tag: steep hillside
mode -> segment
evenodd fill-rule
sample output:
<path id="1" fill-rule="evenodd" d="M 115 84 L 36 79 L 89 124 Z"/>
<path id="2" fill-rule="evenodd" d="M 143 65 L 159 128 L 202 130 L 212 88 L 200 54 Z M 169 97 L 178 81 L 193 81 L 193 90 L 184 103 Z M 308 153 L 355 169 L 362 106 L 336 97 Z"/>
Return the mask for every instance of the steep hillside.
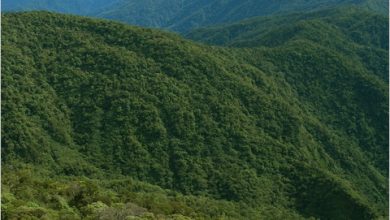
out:
<path id="1" fill-rule="evenodd" d="M 194 28 L 224 23 L 229 23 L 252 17 L 283 13 L 300 12 L 327 8 L 345 5 L 353 5 L 379 12 L 383 14 L 388 14 L 388 1 L 384 0 L 288 0 L 273 1 L 265 0 L 197 0 L 193 1 L 187 0 L 111 0 L 107 1 L 75 0 L 68 1 L 54 0 L 4 0 L 2 6 L 3 10 L 7 11 L 24 10 L 45 10 L 106 18 L 131 24 L 168 29 L 180 32 L 186 32 Z"/>
<path id="2" fill-rule="evenodd" d="M 388 136 L 387 112 L 388 108 L 387 83 L 362 64 L 339 53 L 330 47 L 320 46 L 302 38 L 279 47 L 251 49 L 233 49 L 204 46 L 183 39 L 176 35 L 109 22 L 33 11 L 32 13 L 11 13 L 3 15 L 2 50 L 2 170 L 5 174 L 2 180 L 2 214 L 10 219 L 31 217 L 55 219 L 66 215 L 70 219 L 93 219 L 99 216 L 103 219 L 123 219 L 128 216 L 175 219 L 278 219 L 282 218 L 295 219 L 314 217 L 324 219 L 373 219 L 387 216 Z"/>

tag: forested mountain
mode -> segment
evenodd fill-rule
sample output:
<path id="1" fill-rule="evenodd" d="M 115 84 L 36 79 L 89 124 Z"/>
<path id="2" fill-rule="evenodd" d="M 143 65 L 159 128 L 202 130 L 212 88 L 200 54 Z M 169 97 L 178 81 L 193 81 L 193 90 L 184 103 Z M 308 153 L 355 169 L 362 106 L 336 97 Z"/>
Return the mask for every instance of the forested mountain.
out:
<path id="1" fill-rule="evenodd" d="M 344 5 L 353 5 L 378 11 L 384 14 L 388 14 L 388 1 L 385 0 L 289 0 L 269 1 L 271 0 L 181 0 L 111 0 L 107 1 L 75 0 L 66 1 L 58 0 L 4 0 L 2 6 L 4 11 L 27 10 L 46 10 L 92 16 L 106 18 L 132 24 L 150 27 L 156 27 L 168 29 L 180 32 L 186 32 L 191 29 L 216 24 L 235 22 L 250 17 L 267 15 L 279 13 L 306 11 Z"/>
<path id="2" fill-rule="evenodd" d="M 357 62 L 361 63 L 375 74 L 388 82 L 388 35 L 389 31 L 388 24 L 388 17 L 380 14 L 354 7 L 343 7 L 339 8 L 306 13 L 297 13 L 277 16 L 259 17 L 242 21 L 232 24 L 196 29 L 186 35 L 187 38 L 213 45 L 220 45 L 232 47 L 244 47 L 248 48 L 265 46 L 268 47 L 281 47 L 303 39 L 319 46 L 328 47 Z"/>
<path id="3" fill-rule="evenodd" d="M 333 46 L 327 40 L 315 42 L 303 34 L 266 46 L 251 48 L 228 48 L 207 46 L 183 39 L 177 35 L 154 30 L 132 27 L 118 23 L 44 12 L 7 13 L 2 16 L 2 40 L 2 216 L 7 219 L 45 218 L 50 219 L 121 219 L 130 218 L 155 219 L 302 219 L 311 217 L 325 219 L 375 219 L 388 217 L 388 86 L 382 70 L 355 57 L 344 56 L 347 51 L 337 45 L 344 39 L 335 38 Z M 353 38 L 356 46 L 385 49 L 374 25 L 367 20 L 356 26 L 357 34 L 345 34 L 354 27 L 337 25 L 340 36 Z M 321 21 L 323 36 L 335 34 L 327 22 Z M 349 22 L 359 18 L 355 11 L 339 21 Z M 377 59 L 378 64 L 388 67 L 387 59 Z M 289 30 L 280 29 L 282 37 Z M 275 31 L 271 36 L 279 36 Z"/>

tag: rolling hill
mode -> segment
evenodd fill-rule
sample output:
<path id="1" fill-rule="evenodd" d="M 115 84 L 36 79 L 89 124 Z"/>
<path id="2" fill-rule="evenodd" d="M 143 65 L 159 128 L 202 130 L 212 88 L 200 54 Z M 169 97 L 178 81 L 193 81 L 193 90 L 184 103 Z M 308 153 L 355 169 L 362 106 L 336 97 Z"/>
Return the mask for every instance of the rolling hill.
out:
<path id="1" fill-rule="evenodd" d="M 228 48 L 207 46 L 184 39 L 174 34 L 111 22 L 45 12 L 7 13 L 3 15 L 2 58 L 2 215 L 9 219 L 43 218 L 52 219 L 122 219 L 133 217 L 151 219 L 302 219 L 311 217 L 325 219 L 373 219 L 387 216 L 388 174 L 388 84 L 377 70 L 357 59 L 344 56 L 344 51 L 300 36 L 276 46 L 252 48 Z M 365 30 L 371 30 L 370 23 L 362 23 L 366 45 L 378 45 L 377 35 Z"/>

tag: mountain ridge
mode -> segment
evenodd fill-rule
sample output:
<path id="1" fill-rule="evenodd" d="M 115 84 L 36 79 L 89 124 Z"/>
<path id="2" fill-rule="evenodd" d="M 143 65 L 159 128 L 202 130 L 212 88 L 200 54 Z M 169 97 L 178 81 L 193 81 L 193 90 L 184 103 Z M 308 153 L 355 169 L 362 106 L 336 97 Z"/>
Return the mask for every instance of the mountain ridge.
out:
<path id="1" fill-rule="evenodd" d="M 206 196 L 215 211 L 198 211 L 194 218 L 205 218 L 222 217 L 240 219 L 254 219 L 279 216 L 295 218 L 340 218 L 369 219 L 387 216 L 387 167 L 388 157 L 374 157 L 384 151 L 388 142 L 387 126 L 383 121 L 388 109 L 387 83 L 371 73 L 356 60 L 350 60 L 331 47 L 323 47 L 304 38 L 290 42 L 282 47 L 247 49 L 210 47 L 183 39 L 179 35 L 105 21 L 44 12 L 4 13 L 2 47 L 4 57 L 2 68 L 2 104 L 3 114 L 2 133 L 2 165 L 10 175 L 3 186 L 7 193 L 1 198 L 6 200 L 4 213 L 10 218 L 19 216 L 57 215 L 62 212 L 71 212 L 73 217 L 85 218 L 115 209 L 117 203 L 132 216 L 132 206 L 124 206 L 129 199 L 154 214 L 180 214 L 191 218 L 186 209 L 162 207 L 151 199 L 139 201 L 144 194 L 129 194 L 127 198 L 120 196 L 120 192 L 135 190 L 126 188 L 126 181 L 110 182 L 115 179 L 131 178 L 174 191 L 163 195 L 173 200 L 169 195 L 175 192 L 188 196 Z M 36 196 L 35 186 L 43 189 L 47 184 L 53 188 L 45 197 Z M 36 181 L 31 177 L 41 171 L 47 179 Z M 107 184 L 86 184 L 94 179 L 108 181 Z M 177 206 L 198 201 L 186 197 L 187 203 L 180 199 Z M 61 184 L 55 181 L 64 181 L 72 177 L 77 183 Z M 229 207 L 242 211 L 234 214 L 223 210 Z M 150 186 L 141 186 L 147 193 Z M 28 164 L 33 168 L 23 171 Z"/>
<path id="2" fill-rule="evenodd" d="M 213 45 L 244 48 L 259 47 L 279 47 L 294 41 L 294 40 L 303 38 L 319 45 L 332 47 L 347 56 L 360 60 L 369 70 L 373 70 L 373 73 L 388 81 L 388 68 L 386 64 L 388 45 L 388 28 L 387 23 L 388 17 L 375 13 L 357 8 L 342 7 L 342 8 L 305 13 L 297 13 L 285 15 L 266 17 L 257 17 L 232 24 L 196 29 L 186 35 L 187 38 Z M 370 35 L 376 35 L 371 39 L 364 39 Z M 354 19 L 358 17 L 362 19 Z"/>

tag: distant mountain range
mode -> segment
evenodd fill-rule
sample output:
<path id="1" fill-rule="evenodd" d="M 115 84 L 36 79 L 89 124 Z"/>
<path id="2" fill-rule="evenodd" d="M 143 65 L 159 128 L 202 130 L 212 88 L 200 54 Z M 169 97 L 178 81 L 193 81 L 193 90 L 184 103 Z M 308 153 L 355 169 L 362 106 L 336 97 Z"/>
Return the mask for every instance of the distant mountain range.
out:
<path id="1" fill-rule="evenodd" d="M 185 32 L 194 28 L 217 24 L 233 22 L 252 17 L 272 14 L 313 10 L 343 5 L 353 5 L 371 9 L 385 14 L 388 10 L 388 1 L 384 0 L 288 0 L 199 0 L 192 1 L 186 0 L 99 0 L 71 0 L 67 1 L 59 0 L 4 0 L 2 4 L 3 11 L 40 10 L 47 10 L 57 12 L 92 16 L 106 18 L 140 26 L 164 28 L 180 32 Z"/>

